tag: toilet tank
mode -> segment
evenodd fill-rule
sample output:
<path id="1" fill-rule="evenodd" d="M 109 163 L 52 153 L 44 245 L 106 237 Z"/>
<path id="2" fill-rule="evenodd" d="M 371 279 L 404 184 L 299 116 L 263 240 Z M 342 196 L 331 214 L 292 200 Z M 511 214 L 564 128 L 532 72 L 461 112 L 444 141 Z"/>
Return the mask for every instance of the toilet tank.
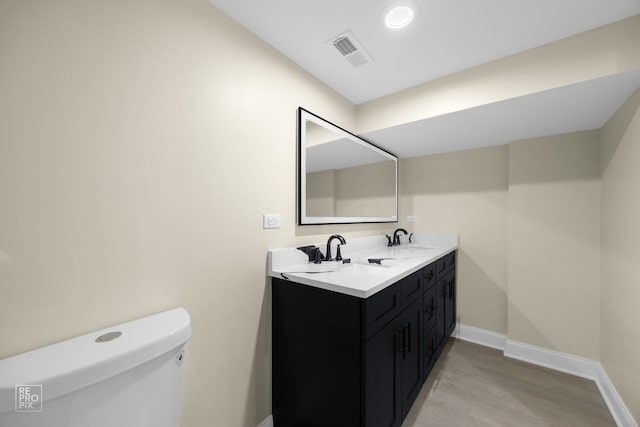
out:
<path id="1" fill-rule="evenodd" d="M 179 423 L 185 362 L 185 344 L 191 334 L 191 322 L 188 313 L 182 307 L 121 324 L 12 357 L 0 361 L 0 427 L 178 427 Z"/>

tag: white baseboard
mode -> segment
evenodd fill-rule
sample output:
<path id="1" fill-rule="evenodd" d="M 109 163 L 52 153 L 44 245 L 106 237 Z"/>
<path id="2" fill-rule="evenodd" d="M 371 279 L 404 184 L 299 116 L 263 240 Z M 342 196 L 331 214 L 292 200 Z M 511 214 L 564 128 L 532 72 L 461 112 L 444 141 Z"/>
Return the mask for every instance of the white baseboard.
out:
<path id="1" fill-rule="evenodd" d="M 257 427 L 274 427 L 273 417 L 271 415 L 268 417 L 260 423 Z"/>
<path id="2" fill-rule="evenodd" d="M 453 333 L 455 338 L 500 350 L 504 351 L 507 339 L 506 335 L 501 334 L 482 329 L 461 324 L 457 324 L 457 326 Z"/>
<path id="3" fill-rule="evenodd" d="M 596 381 L 599 364 L 598 362 L 572 355 L 507 339 L 504 354 L 505 356 L 523 361 L 558 371 L 593 380 Z"/>
<path id="4" fill-rule="evenodd" d="M 503 351 L 505 356 L 554 370 L 593 380 L 596 384 L 602 396 L 618 427 L 638 427 L 637 423 L 617 391 L 600 362 L 527 344 L 509 339 L 504 335 L 465 325 L 458 324 L 453 334 L 456 338 Z"/>
<path id="5" fill-rule="evenodd" d="M 603 367 L 598 362 L 599 368 L 597 374 L 596 383 L 600 392 L 608 407 L 618 427 L 637 427 L 639 426 L 622 399 L 618 393 Z"/>

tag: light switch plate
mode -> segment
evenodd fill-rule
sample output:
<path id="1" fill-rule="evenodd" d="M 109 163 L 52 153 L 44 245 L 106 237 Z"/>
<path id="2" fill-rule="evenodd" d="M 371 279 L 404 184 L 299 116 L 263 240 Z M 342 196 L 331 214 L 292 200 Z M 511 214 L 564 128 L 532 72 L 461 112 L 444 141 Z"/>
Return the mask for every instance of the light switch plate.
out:
<path id="1" fill-rule="evenodd" d="M 417 216 L 407 216 L 407 222 L 413 223 L 417 222 Z"/>
<path id="2" fill-rule="evenodd" d="M 280 214 L 263 214 L 263 228 L 266 229 L 280 228 L 281 225 Z"/>

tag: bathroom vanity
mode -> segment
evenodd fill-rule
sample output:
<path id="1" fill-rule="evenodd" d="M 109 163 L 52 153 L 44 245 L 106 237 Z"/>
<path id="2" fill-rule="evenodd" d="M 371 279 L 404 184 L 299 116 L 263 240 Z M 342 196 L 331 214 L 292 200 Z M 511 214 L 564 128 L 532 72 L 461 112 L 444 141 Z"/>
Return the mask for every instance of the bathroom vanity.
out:
<path id="1" fill-rule="evenodd" d="M 334 263 L 310 264 L 304 255 L 294 261 L 297 254 L 289 250 L 269 251 L 269 275 L 273 277 L 273 412 L 275 427 L 298 426 L 400 426 L 456 325 L 456 270 L 457 236 L 418 235 L 415 243 L 386 248 L 384 237 L 353 239 L 342 248 L 344 254 L 350 244 L 351 264 Z M 380 264 L 368 263 L 371 258 L 382 260 Z"/>

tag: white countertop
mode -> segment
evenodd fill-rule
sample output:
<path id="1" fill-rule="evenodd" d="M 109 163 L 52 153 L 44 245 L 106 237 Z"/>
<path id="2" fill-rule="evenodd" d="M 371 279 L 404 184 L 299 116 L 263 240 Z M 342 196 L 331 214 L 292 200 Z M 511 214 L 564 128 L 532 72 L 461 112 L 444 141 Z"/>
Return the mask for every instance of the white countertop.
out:
<path id="1" fill-rule="evenodd" d="M 387 247 L 387 240 L 384 235 L 348 239 L 346 244 L 341 246 L 342 257 L 351 259 L 350 263 L 344 264 L 340 261 L 323 261 L 320 265 L 309 262 L 306 254 L 295 248 L 274 249 L 268 251 L 268 275 L 298 283 L 363 298 L 367 298 L 458 248 L 458 236 L 453 234 L 414 234 L 411 243 L 406 242 L 407 236 L 401 235 L 402 242 L 400 246 Z M 369 258 L 388 258 L 380 265 L 367 263 Z M 317 244 L 324 255 L 326 252 L 326 242 Z M 332 246 L 332 255 L 336 253 L 335 242 Z"/>

